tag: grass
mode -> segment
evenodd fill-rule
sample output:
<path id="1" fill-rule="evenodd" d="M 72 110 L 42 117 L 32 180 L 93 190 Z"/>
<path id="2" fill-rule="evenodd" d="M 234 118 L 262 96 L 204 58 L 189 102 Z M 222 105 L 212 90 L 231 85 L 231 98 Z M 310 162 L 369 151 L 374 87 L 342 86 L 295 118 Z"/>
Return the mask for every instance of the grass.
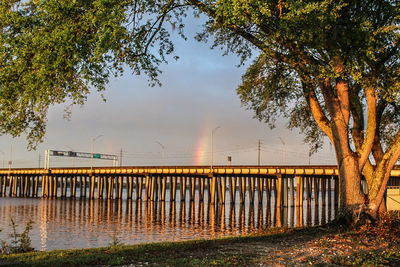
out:
<path id="1" fill-rule="evenodd" d="M 251 255 L 223 255 L 216 253 L 220 247 L 228 244 L 231 245 L 242 246 L 247 243 L 278 240 L 283 236 L 294 235 L 299 229 L 271 229 L 265 232 L 255 235 L 224 238 L 208 240 L 196 240 L 177 242 L 164 242 L 132 245 L 114 246 L 99 248 L 82 249 L 72 250 L 57 250 L 46 252 L 32 252 L 21 254 L 0 255 L 0 263 L 22 266 L 71 266 L 94 265 L 121 265 L 133 263 L 137 265 L 188 266 L 240 266 L 251 264 L 252 260 Z M 311 228 L 306 230 L 310 233 L 317 231 Z"/>
<path id="2" fill-rule="evenodd" d="M 332 225 L 302 228 L 279 228 L 267 229 L 251 235 L 207 240 L 196 240 L 177 242 L 167 242 L 130 245 L 120 245 L 116 241 L 109 247 L 72 250 L 57 250 L 46 252 L 31 252 L 19 254 L 0 255 L 0 265 L 21 266 L 115 266 L 121 265 L 148 266 L 267 266 L 279 264 L 285 266 L 383 266 L 400 266 L 400 215 L 393 217 L 383 217 L 381 221 L 375 224 L 360 225 L 354 228 L 342 228 Z"/>

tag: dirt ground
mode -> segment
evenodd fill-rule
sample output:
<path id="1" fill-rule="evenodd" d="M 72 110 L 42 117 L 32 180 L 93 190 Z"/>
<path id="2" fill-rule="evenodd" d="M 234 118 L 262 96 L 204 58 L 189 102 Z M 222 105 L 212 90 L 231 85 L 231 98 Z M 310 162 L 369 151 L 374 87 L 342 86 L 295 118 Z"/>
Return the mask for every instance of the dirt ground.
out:
<path id="1" fill-rule="evenodd" d="M 245 259 L 238 262 L 233 262 L 233 265 L 270 266 L 310 266 L 314 265 L 325 266 L 329 265 L 380 266 L 400 266 L 400 227 L 395 227 L 398 229 L 390 229 L 390 227 L 370 226 L 366 225 L 359 228 L 342 231 L 328 227 L 320 227 L 313 229 L 298 230 L 284 229 L 277 229 L 278 235 L 261 237 L 260 240 L 237 243 L 226 243 L 218 244 L 211 249 L 207 249 L 203 251 L 203 257 L 226 257 L 226 258 L 238 256 Z M 231 265 L 228 260 L 227 265 Z M 281 231 L 282 235 L 278 233 Z"/>

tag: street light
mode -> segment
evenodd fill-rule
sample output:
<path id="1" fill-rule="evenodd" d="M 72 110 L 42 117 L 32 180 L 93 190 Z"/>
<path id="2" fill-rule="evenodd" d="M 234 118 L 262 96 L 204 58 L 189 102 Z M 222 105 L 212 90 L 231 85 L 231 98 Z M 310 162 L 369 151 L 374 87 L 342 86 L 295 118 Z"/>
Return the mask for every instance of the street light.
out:
<path id="1" fill-rule="evenodd" d="M 160 143 L 161 142 L 156 141 L 156 143 L 160 145 L 162 149 L 162 166 L 164 166 L 165 152 L 165 146 Z"/>
<path id="2" fill-rule="evenodd" d="M 280 136 L 279 138 L 283 146 L 283 164 L 286 165 L 286 144 Z"/>
<path id="3" fill-rule="evenodd" d="M 212 173 L 213 167 L 213 136 L 217 129 L 221 128 L 222 127 L 218 126 L 214 128 L 211 133 L 211 158 L 210 167 Z"/>
<path id="4" fill-rule="evenodd" d="M 92 139 L 91 146 L 91 169 L 93 169 L 93 160 L 94 148 L 94 144 L 95 140 L 96 140 L 104 135 L 98 135 L 98 136 Z"/>

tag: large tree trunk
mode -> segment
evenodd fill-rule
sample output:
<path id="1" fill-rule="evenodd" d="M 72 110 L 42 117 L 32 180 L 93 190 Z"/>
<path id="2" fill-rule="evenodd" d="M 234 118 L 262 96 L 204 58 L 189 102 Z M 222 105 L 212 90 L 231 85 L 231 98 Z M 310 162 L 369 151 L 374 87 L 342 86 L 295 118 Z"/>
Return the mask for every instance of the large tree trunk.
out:
<path id="1" fill-rule="evenodd" d="M 353 155 L 340 159 L 339 166 L 339 179 L 340 193 L 339 197 L 340 209 L 345 215 L 356 215 L 364 209 L 365 205 L 365 198 L 364 194 L 361 189 L 361 172 L 360 172 L 357 158 Z"/>

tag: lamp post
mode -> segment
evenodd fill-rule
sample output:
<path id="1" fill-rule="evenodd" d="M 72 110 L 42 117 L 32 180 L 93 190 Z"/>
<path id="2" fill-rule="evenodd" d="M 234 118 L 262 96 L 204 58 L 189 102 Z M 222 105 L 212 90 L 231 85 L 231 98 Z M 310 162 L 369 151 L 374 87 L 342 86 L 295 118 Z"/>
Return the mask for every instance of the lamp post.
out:
<path id="1" fill-rule="evenodd" d="M 283 164 L 286 165 L 286 144 L 280 136 L 279 138 L 283 146 Z"/>
<path id="2" fill-rule="evenodd" d="M 210 167 L 212 173 L 213 167 L 213 136 L 217 129 L 221 128 L 222 127 L 218 126 L 214 128 L 211 133 L 211 158 Z"/>
<path id="3" fill-rule="evenodd" d="M 95 140 L 96 140 L 104 135 L 98 135 L 97 137 L 93 138 L 92 137 L 91 148 L 91 169 L 93 169 L 93 160 L 94 148 L 94 144 Z"/>
<path id="4" fill-rule="evenodd" d="M 165 154 L 165 146 L 160 143 L 161 142 L 156 141 L 156 143 L 160 145 L 162 149 L 162 166 L 164 166 Z"/>

